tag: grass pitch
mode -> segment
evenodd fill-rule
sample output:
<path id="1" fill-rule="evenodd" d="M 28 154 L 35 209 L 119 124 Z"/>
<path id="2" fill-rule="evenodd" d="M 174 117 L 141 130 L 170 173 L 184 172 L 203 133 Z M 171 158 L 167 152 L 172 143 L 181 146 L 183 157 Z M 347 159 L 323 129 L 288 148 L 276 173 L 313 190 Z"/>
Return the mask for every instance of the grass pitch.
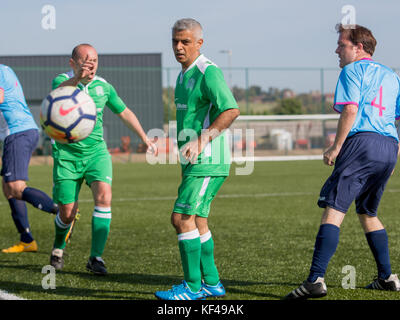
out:
<path id="1" fill-rule="evenodd" d="M 71 243 L 66 248 L 64 269 L 56 274 L 56 289 L 43 289 L 42 282 L 46 274 L 42 273 L 42 268 L 48 264 L 54 237 L 54 217 L 29 206 L 29 217 L 33 234 L 39 245 L 39 253 L 8 254 L 0 253 L 0 289 L 27 299 L 137 299 L 153 299 L 155 290 L 166 290 L 182 281 L 182 275 L 176 235 L 170 223 L 170 216 L 180 179 L 180 173 L 177 165 L 151 165 L 143 163 L 114 164 L 112 220 L 109 240 L 103 257 L 110 273 L 105 277 L 97 277 L 87 272 L 85 268 L 90 250 L 92 203 L 90 189 L 83 185 L 80 197 L 81 217 L 75 229 Z M 215 257 L 221 278 L 227 290 L 226 300 L 278 300 L 296 287 L 307 277 L 322 211 L 316 204 L 320 188 L 333 169 L 323 165 L 322 161 L 256 162 L 253 174 L 248 176 L 236 176 L 232 166 L 232 173 L 213 202 L 209 223 L 215 242 Z M 396 300 L 400 298 L 400 293 L 372 291 L 363 289 L 376 275 L 376 266 L 355 213 L 353 204 L 341 228 L 339 247 L 329 265 L 325 279 L 328 286 L 328 295 L 325 299 L 379 300 L 384 299 Z M 389 182 L 381 203 L 379 215 L 388 232 L 393 272 L 400 272 L 400 217 L 397 204 L 400 192 L 400 174 L 396 171 Z M 16 243 L 19 239 L 11 218 L 8 204 L 4 198 L 0 202 L 0 247 L 4 248 Z M 51 195 L 51 166 L 31 166 L 29 186 L 40 188 Z M 356 273 L 356 289 L 343 289 L 342 282 L 347 273 L 341 273 L 345 265 L 353 266 Z"/>

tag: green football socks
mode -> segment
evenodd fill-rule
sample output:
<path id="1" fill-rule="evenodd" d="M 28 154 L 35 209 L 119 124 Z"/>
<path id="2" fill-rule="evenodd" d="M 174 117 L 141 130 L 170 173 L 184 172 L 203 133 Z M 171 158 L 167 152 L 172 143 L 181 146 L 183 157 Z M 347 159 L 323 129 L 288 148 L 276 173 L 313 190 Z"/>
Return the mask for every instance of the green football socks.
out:
<path id="1" fill-rule="evenodd" d="M 178 234 L 178 242 L 181 258 L 182 265 L 184 274 L 184 278 L 189 287 L 192 292 L 198 292 L 201 287 L 201 277 L 200 262 L 201 250 L 200 235 L 198 229 L 184 233 Z"/>
<path id="2" fill-rule="evenodd" d="M 90 257 L 101 257 L 103 253 L 106 243 L 110 229 L 111 219 L 111 208 L 101 207 L 95 206 L 92 218 L 92 241 Z"/>
<path id="3" fill-rule="evenodd" d="M 65 239 L 70 229 L 71 225 L 72 224 L 65 224 L 61 219 L 59 215 L 58 213 L 55 219 L 55 239 L 54 243 L 53 248 L 62 249 L 64 249 L 66 245 Z"/>
<path id="4" fill-rule="evenodd" d="M 214 257 L 214 243 L 210 230 L 208 232 L 200 236 L 201 246 L 201 256 L 200 261 L 201 271 L 203 275 L 204 281 L 207 285 L 213 286 L 218 284 L 219 280 L 219 276 L 217 268 L 215 264 Z"/>

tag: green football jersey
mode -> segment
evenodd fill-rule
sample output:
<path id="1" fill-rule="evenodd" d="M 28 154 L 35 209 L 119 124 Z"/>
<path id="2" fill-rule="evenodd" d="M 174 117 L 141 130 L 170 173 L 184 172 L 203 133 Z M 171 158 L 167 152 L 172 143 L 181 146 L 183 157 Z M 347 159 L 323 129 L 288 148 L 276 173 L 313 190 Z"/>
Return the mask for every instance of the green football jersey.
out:
<path id="1" fill-rule="evenodd" d="M 65 144 L 54 142 L 53 147 L 53 155 L 55 158 L 69 160 L 78 160 L 87 159 L 95 155 L 108 152 L 106 143 L 103 137 L 103 115 L 105 106 L 109 107 L 113 113 L 118 114 L 122 112 L 126 107 L 126 105 L 118 95 L 114 87 L 101 77 L 95 76 L 91 82 L 85 85 L 80 82 L 77 87 L 89 95 L 95 103 L 97 108 L 97 118 L 95 126 L 91 134 L 85 139 L 75 143 Z M 63 82 L 73 77 L 73 71 L 59 75 L 53 80 L 52 85 L 53 89 L 57 88 Z"/>
<path id="2" fill-rule="evenodd" d="M 178 147 L 180 148 L 186 143 L 195 137 L 199 137 L 203 129 L 207 129 L 214 120 L 223 112 L 230 109 L 239 107 L 224 79 L 222 71 L 212 62 L 201 54 L 184 73 L 180 73 L 176 82 L 175 95 Z M 227 140 L 226 131 L 206 145 L 203 151 L 199 156 L 196 163 L 192 164 L 190 163 L 180 155 L 183 175 L 206 176 L 228 176 L 231 162 L 229 144 Z"/>

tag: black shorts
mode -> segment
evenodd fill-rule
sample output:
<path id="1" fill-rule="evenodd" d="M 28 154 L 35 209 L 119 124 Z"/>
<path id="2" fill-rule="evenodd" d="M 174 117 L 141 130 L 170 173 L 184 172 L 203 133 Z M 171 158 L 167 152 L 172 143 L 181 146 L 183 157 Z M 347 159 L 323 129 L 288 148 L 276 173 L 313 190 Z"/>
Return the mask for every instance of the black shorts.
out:
<path id="1" fill-rule="evenodd" d="M 376 216 L 379 203 L 388 180 L 395 166 L 397 159 L 398 145 L 397 141 L 393 138 L 370 132 L 363 132 L 354 135 L 346 140 L 336 160 L 335 166 L 331 175 L 327 180 L 321 190 L 318 202 L 318 206 L 322 208 L 328 206 L 345 214 L 354 200 L 356 203 L 356 212 L 360 214 L 367 214 L 371 216 Z"/>
<path id="2" fill-rule="evenodd" d="M 37 146 L 39 138 L 38 129 L 32 129 L 24 131 L 15 133 L 8 136 L 4 139 L 2 162 L 1 176 L 3 176 L 3 180 L 6 182 L 21 180 L 28 181 L 28 169 L 30 160 L 33 152 Z"/>

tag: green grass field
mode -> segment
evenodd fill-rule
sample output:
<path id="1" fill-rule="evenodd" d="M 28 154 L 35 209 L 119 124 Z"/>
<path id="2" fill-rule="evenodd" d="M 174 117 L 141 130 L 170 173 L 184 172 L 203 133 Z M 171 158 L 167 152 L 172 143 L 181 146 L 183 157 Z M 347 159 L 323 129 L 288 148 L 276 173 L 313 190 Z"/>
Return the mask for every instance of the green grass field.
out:
<path id="1" fill-rule="evenodd" d="M 97 277 L 87 272 L 85 268 L 90 248 L 91 232 L 90 220 L 93 208 L 90 191 L 85 185 L 82 189 L 80 199 L 81 218 L 78 223 L 71 242 L 66 249 L 65 268 L 56 274 L 56 289 L 42 289 L 43 266 L 48 265 L 54 237 L 54 217 L 29 206 L 29 215 L 32 232 L 39 245 L 38 253 L 6 254 L 0 252 L 0 290 L 28 299 L 153 299 L 155 290 L 167 289 L 183 280 L 176 235 L 170 223 L 170 215 L 180 178 L 180 173 L 177 165 L 162 165 L 154 166 L 143 163 L 125 164 L 114 164 L 113 204 L 112 208 L 113 216 L 109 240 L 103 257 L 109 270 L 108 277 Z M 316 204 L 320 188 L 332 169 L 323 165 L 322 161 L 256 162 L 253 175 L 243 176 L 231 175 L 213 203 L 209 223 L 215 242 L 215 255 L 221 278 L 227 290 L 226 300 L 274 300 L 279 299 L 301 283 L 307 277 L 322 211 Z M 330 264 L 325 278 L 328 286 L 328 299 L 364 299 L 400 299 L 400 293 L 369 291 L 362 288 L 376 276 L 376 266 L 355 213 L 353 204 L 341 228 L 340 241 L 337 251 Z M 400 272 L 400 219 L 398 203 L 400 192 L 400 175 L 397 171 L 390 180 L 381 203 L 379 215 L 389 234 L 392 266 L 394 272 Z M 19 240 L 10 215 L 7 201 L 3 198 L 0 204 L 0 248 L 6 248 Z M 30 170 L 30 186 L 37 187 L 51 194 L 51 166 L 32 166 Z M 356 289 L 342 289 L 342 279 L 347 275 L 341 272 L 345 265 L 354 266 L 356 271 Z"/>

